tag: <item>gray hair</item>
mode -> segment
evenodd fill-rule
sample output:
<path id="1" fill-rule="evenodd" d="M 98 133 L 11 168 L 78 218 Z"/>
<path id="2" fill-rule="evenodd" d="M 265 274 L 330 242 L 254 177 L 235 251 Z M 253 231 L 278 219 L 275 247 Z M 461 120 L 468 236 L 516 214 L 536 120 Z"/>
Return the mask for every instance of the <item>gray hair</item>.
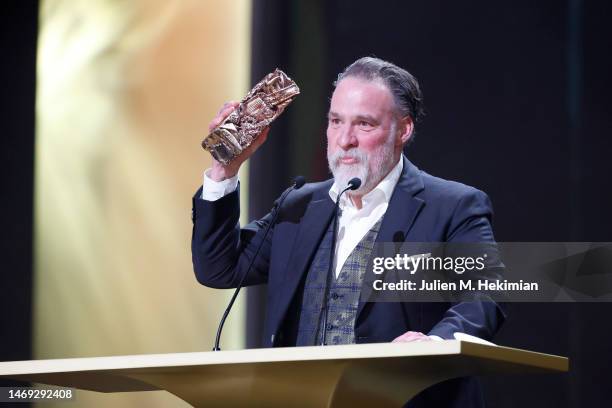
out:
<path id="1" fill-rule="evenodd" d="M 346 68 L 343 72 L 339 74 L 337 79 L 334 83 L 334 87 L 343 79 L 350 77 L 361 78 L 370 81 L 380 80 L 385 84 L 393 96 L 396 108 L 401 117 L 409 116 L 414 123 L 418 122 L 424 114 L 422 102 L 422 96 L 417 79 L 405 69 L 401 68 L 390 62 L 373 57 L 363 57 L 354 62 Z"/>

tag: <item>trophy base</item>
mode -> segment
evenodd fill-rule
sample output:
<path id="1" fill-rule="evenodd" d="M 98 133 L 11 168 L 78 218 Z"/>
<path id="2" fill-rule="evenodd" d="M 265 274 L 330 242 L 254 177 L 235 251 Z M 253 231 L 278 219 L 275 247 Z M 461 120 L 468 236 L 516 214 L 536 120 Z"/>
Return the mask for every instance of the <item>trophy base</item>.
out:
<path id="1" fill-rule="evenodd" d="M 221 128 L 217 128 L 203 140 L 202 145 L 204 148 L 210 152 L 214 159 L 224 165 L 228 164 L 244 150 L 231 131 Z"/>

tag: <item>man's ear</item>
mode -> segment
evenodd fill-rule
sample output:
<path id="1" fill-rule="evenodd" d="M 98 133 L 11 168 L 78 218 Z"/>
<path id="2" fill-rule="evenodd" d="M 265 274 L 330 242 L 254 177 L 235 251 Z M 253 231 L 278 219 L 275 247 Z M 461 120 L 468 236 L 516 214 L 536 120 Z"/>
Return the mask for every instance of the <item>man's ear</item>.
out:
<path id="1" fill-rule="evenodd" d="M 410 116 L 407 116 L 399 119 L 398 128 L 401 144 L 403 147 L 409 141 L 413 134 L 414 126 L 414 122 Z"/>

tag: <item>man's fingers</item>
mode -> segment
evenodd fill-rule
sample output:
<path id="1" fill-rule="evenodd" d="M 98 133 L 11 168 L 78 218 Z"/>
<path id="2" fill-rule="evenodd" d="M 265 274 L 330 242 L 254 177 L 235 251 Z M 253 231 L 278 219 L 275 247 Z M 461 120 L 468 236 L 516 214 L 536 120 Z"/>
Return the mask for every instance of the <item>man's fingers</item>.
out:
<path id="1" fill-rule="evenodd" d="M 218 126 L 239 106 L 239 102 L 231 101 L 225 103 L 221 108 L 213 120 L 209 124 L 208 129 L 210 133 L 213 130 Z"/>
<path id="2" fill-rule="evenodd" d="M 425 341 L 430 340 L 430 338 L 426 335 L 420 332 L 409 331 L 396 338 L 392 341 L 393 343 L 404 342 Z"/>
<path id="3" fill-rule="evenodd" d="M 412 335 L 408 335 L 404 334 L 396 338 L 391 342 L 395 343 L 404 342 L 408 342 L 412 341 L 416 339 L 416 337 Z"/>
<path id="4" fill-rule="evenodd" d="M 226 173 L 235 174 L 242 163 L 248 159 L 266 140 L 269 132 L 269 127 L 266 127 L 251 144 L 251 145 L 247 148 L 227 166 L 221 166 L 219 163 L 219 167 L 224 167 Z M 232 101 L 224 104 L 217 115 L 209 124 L 208 128 L 210 133 L 223 122 L 240 104 Z"/>
<path id="5" fill-rule="evenodd" d="M 239 102 L 233 101 L 228 101 L 230 102 L 225 102 L 223 106 L 221 108 L 218 113 L 218 116 L 222 115 L 222 113 L 228 110 L 232 110 L 239 105 Z"/>

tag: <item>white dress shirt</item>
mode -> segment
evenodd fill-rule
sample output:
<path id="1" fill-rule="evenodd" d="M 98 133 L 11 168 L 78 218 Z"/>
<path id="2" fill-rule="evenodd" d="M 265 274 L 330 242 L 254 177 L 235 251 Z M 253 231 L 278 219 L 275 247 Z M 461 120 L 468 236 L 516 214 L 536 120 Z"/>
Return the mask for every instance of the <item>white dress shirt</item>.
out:
<path id="1" fill-rule="evenodd" d="M 203 182 L 202 199 L 208 201 L 215 201 L 227 195 L 236 190 L 238 183 L 238 175 L 228 179 L 219 182 L 215 181 L 208 177 L 208 175 L 211 169 L 210 168 L 204 171 Z"/>
<path id="2" fill-rule="evenodd" d="M 346 193 L 342 195 L 339 205 L 340 212 L 334 260 L 335 262 L 334 269 L 337 278 L 345 262 L 357 245 L 367 233 L 385 213 L 387 209 L 393 192 L 403 169 L 403 160 L 400 159 L 393 168 L 374 189 L 362 197 L 362 208 L 358 209 Z M 331 199 L 335 202 L 340 191 L 347 186 L 339 186 L 334 182 L 329 192 Z"/>

